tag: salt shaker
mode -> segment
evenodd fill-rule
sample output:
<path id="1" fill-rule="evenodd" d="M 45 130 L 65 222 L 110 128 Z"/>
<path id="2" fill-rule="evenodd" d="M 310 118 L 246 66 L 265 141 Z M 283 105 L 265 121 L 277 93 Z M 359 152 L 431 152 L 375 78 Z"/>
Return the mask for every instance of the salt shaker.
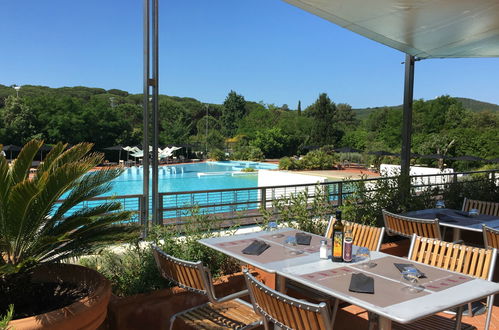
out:
<path id="1" fill-rule="evenodd" d="M 327 246 L 327 240 L 321 240 L 320 253 L 320 259 L 328 259 Z"/>

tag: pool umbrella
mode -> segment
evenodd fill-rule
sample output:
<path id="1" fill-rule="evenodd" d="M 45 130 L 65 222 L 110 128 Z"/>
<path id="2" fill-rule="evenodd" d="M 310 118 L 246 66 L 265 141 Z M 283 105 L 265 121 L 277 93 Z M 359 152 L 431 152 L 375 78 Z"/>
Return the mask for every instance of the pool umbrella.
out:
<path id="1" fill-rule="evenodd" d="M 21 150 L 21 147 L 14 145 L 4 145 L 2 151 L 7 152 L 8 150 L 9 154 L 9 159 L 13 160 L 12 159 L 12 153 L 13 151 L 16 152 Z"/>
<path id="2" fill-rule="evenodd" d="M 349 147 L 341 147 L 343 148 L 338 148 L 334 149 L 335 152 L 340 153 L 360 153 L 363 151 L 361 150 Z"/>
<path id="3" fill-rule="evenodd" d="M 371 154 L 377 156 L 397 156 L 397 154 L 385 151 L 375 151 L 371 152 L 368 152 L 368 154 Z"/>
<path id="4" fill-rule="evenodd" d="M 454 160 L 471 161 L 482 161 L 486 160 L 480 157 L 472 156 L 464 155 L 466 156 L 462 156 L 452 157 L 449 159 Z"/>
<path id="5" fill-rule="evenodd" d="M 104 150 L 115 150 L 119 151 L 118 164 L 120 159 L 121 161 L 121 151 L 123 150 L 123 146 L 121 145 L 115 145 L 115 146 L 104 148 Z"/>

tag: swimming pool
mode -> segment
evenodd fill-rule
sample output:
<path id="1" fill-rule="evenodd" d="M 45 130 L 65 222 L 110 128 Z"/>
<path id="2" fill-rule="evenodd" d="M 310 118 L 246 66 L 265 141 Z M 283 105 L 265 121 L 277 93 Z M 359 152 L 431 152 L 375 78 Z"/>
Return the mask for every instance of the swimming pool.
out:
<path id="1" fill-rule="evenodd" d="M 258 179 L 257 172 L 240 172 L 244 168 L 265 169 L 276 169 L 279 167 L 275 164 L 253 162 L 231 161 L 224 161 L 222 162 L 209 162 L 163 166 L 160 166 L 158 173 L 158 192 L 165 192 L 194 191 L 203 190 L 257 187 L 257 183 Z M 124 173 L 113 181 L 113 186 L 112 190 L 103 196 L 142 194 L 143 190 L 143 168 L 139 167 L 126 168 Z"/>

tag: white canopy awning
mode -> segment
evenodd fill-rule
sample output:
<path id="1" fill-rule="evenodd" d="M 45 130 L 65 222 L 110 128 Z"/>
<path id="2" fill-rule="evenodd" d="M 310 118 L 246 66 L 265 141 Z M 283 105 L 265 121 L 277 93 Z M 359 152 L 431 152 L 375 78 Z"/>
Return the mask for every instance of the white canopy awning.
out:
<path id="1" fill-rule="evenodd" d="M 347 29 L 410 55 L 422 58 L 456 58 L 479 57 L 499 57 L 499 0 L 283 0 L 289 3 L 321 17 Z"/>

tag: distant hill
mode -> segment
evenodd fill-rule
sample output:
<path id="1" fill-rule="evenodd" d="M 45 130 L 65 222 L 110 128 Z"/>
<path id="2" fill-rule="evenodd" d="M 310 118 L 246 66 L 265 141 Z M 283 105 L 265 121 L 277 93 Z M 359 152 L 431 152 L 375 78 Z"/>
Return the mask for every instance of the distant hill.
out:
<path id="1" fill-rule="evenodd" d="M 455 99 L 459 100 L 463 105 L 467 109 L 473 112 L 480 112 L 484 111 L 499 112 L 499 105 L 480 101 L 472 99 L 467 98 L 455 97 Z M 374 111 L 378 109 L 384 108 L 393 109 L 402 108 L 402 105 L 395 106 L 373 107 L 353 109 L 359 119 L 365 119 Z"/>

